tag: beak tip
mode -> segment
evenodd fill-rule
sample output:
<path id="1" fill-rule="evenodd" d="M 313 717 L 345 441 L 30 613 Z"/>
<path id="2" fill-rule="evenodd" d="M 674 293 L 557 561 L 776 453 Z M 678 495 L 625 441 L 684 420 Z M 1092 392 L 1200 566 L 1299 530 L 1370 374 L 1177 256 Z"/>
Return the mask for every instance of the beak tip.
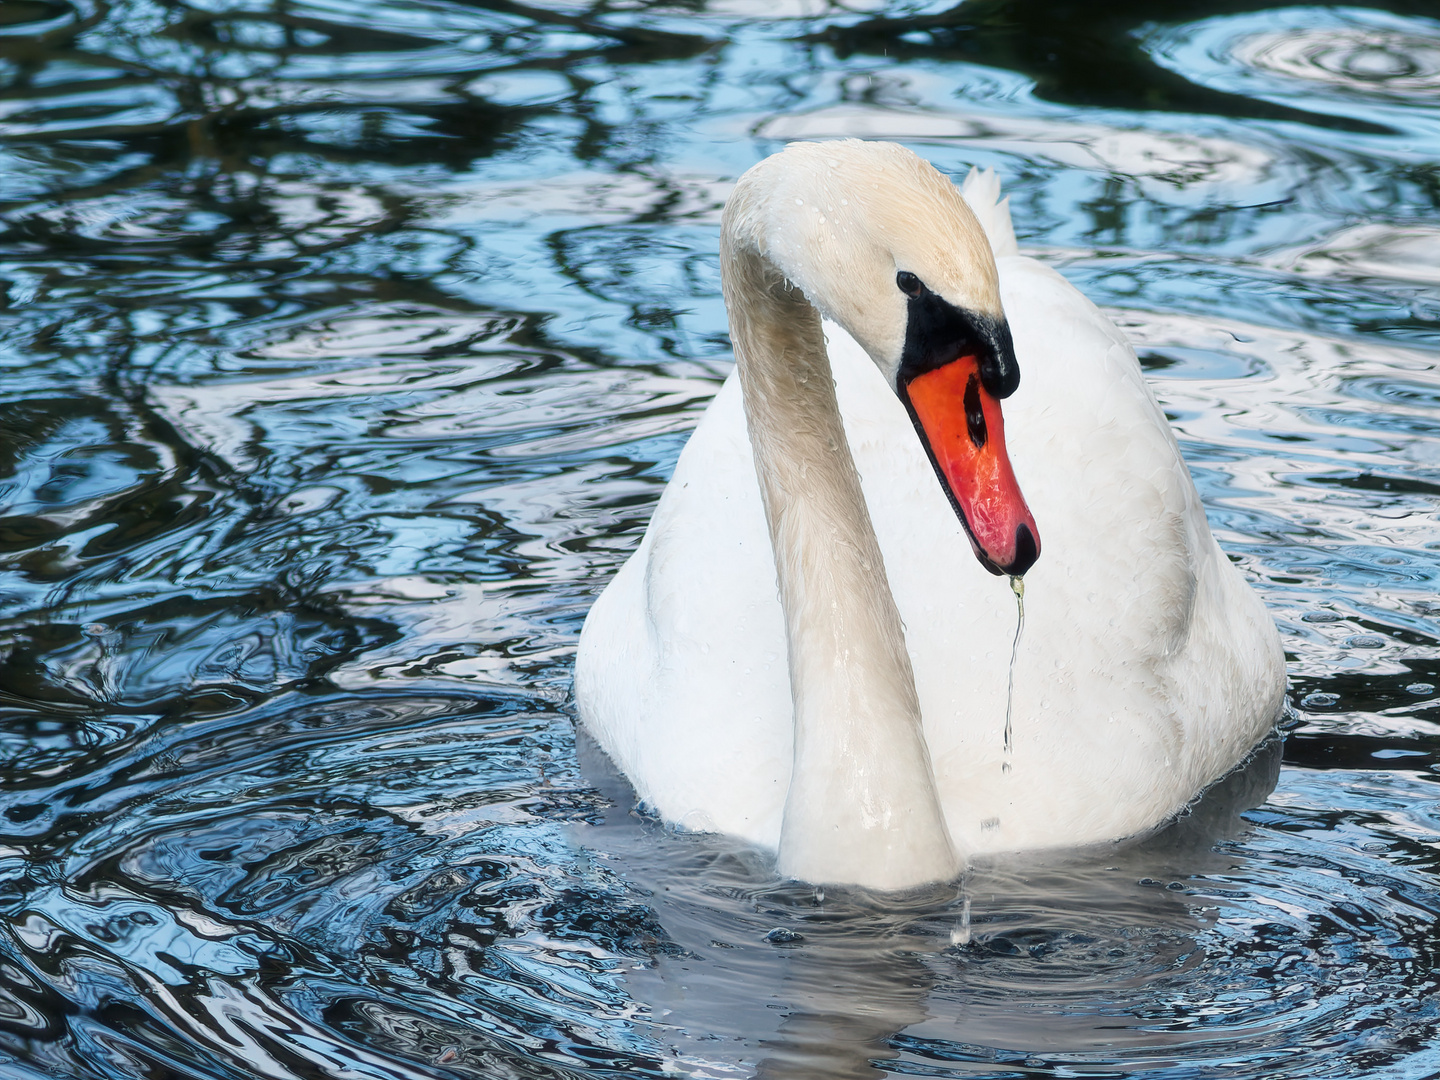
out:
<path id="1" fill-rule="evenodd" d="M 1017 577 L 1023 576 L 1034 564 L 1038 559 L 1040 551 L 1039 539 L 1027 523 L 1021 522 L 1016 528 L 1015 537 L 1014 556 L 1010 565 L 1004 568 L 1009 575 Z"/>

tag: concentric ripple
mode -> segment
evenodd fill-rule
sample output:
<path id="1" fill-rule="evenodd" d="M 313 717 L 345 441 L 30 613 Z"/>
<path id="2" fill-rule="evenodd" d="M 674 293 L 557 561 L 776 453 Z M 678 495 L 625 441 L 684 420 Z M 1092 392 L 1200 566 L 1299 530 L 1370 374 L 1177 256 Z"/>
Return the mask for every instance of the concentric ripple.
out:
<path id="1" fill-rule="evenodd" d="M 1236 59 L 1255 68 L 1293 79 L 1319 82 L 1334 88 L 1362 93 L 1392 95 L 1404 98 L 1440 96 L 1440 36 L 1428 37 L 1396 31 L 1355 27 L 1257 35 L 1240 43 L 1233 52 Z"/>
<path id="2" fill-rule="evenodd" d="M 1148 26 L 1140 35 L 1149 54 L 1160 64 L 1204 86 L 1294 106 L 1311 112 L 1352 117 L 1358 126 L 1383 125 L 1433 135 L 1433 107 L 1440 95 L 1440 19 L 1402 17 L 1371 9 L 1316 6 L 1221 16 L 1185 24 Z"/>
<path id="3" fill-rule="evenodd" d="M 1436 1075 L 1440 950 L 1440 293 L 1440 23 L 1424 7 L 1203 9 L 1177 24 L 1174 5 L 789 3 L 476 5 L 458 0 L 7 0 L 0 4 L 0 1074 L 41 1078 L 855 1077 L 1410 1078 Z M 585 610 L 636 544 L 686 436 L 731 363 L 716 257 L 719 209 L 736 175 L 789 138 L 899 138 L 957 177 L 976 164 L 999 171 L 1023 245 L 1082 287 L 1131 338 L 1179 439 L 1219 540 L 1277 618 L 1291 666 L 1291 728 L 1164 830 L 1092 850 L 976 866 L 958 884 L 892 897 L 778 881 L 764 853 L 653 822 L 568 715 L 571 654 Z"/>

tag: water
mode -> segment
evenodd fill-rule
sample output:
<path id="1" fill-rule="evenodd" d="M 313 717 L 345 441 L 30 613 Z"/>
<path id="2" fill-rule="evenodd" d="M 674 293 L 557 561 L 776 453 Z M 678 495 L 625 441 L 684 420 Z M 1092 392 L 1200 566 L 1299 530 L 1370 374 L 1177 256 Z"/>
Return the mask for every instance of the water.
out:
<path id="1" fill-rule="evenodd" d="M 1440 380 L 1433 371 L 1440 317 L 1440 29 L 1431 0 L 1336 8 L 1159 3 L 923 2 L 468 3 L 452 0 L 7 0 L 0 8 L 0 942 L 0 1075 L 26 1077 L 866 1076 L 1422 1077 L 1435 1074 L 1440 846 L 1436 734 L 1440 711 Z M 687 433 L 730 363 L 716 267 L 717 211 L 734 176 L 787 139 L 845 134 L 897 137 L 957 176 L 976 163 L 1002 174 L 1023 243 L 1076 282 L 1132 335 L 1178 433 L 1221 543 L 1274 612 L 1290 659 L 1294 727 L 1175 826 L 1137 842 L 1042 860 L 977 866 L 958 885 L 889 898 L 782 883 L 756 853 L 640 816 L 568 716 L 571 657 L 583 612 L 638 538 Z"/>

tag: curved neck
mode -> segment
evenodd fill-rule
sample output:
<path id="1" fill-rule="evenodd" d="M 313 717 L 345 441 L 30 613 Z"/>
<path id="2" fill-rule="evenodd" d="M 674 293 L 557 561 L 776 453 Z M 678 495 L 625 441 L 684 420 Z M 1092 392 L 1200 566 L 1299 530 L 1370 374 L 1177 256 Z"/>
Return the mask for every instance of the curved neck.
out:
<path id="1" fill-rule="evenodd" d="M 794 758 L 781 835 L 779 869 L 794 878 L 895 889 L 953 877 L 960 867 L 940 809 L 903 631 L 840 416 L 818 311 L 736 228 L 728 206 L 721 241 L 722 278 L 754 458 L 774 553 L 787 636 L 794 717 Z"/>

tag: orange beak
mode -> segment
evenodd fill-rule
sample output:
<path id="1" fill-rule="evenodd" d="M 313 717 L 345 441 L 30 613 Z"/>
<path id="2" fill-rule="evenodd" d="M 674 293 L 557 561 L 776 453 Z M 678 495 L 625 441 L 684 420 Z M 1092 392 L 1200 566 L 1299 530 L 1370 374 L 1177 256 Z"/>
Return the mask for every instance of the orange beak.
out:
<path id="1" fill-rule="evenodd" d="M 901 390 L 921 438 L 982 565 L 995 574 L 1023 575 L 1039 557 L 1040 545 L 1037 526 L 1016 482 L 1005 448 L 1003 419 L 999 400 L 983 387 L 978 358 L 967 355 L 911 379 Z"/>

